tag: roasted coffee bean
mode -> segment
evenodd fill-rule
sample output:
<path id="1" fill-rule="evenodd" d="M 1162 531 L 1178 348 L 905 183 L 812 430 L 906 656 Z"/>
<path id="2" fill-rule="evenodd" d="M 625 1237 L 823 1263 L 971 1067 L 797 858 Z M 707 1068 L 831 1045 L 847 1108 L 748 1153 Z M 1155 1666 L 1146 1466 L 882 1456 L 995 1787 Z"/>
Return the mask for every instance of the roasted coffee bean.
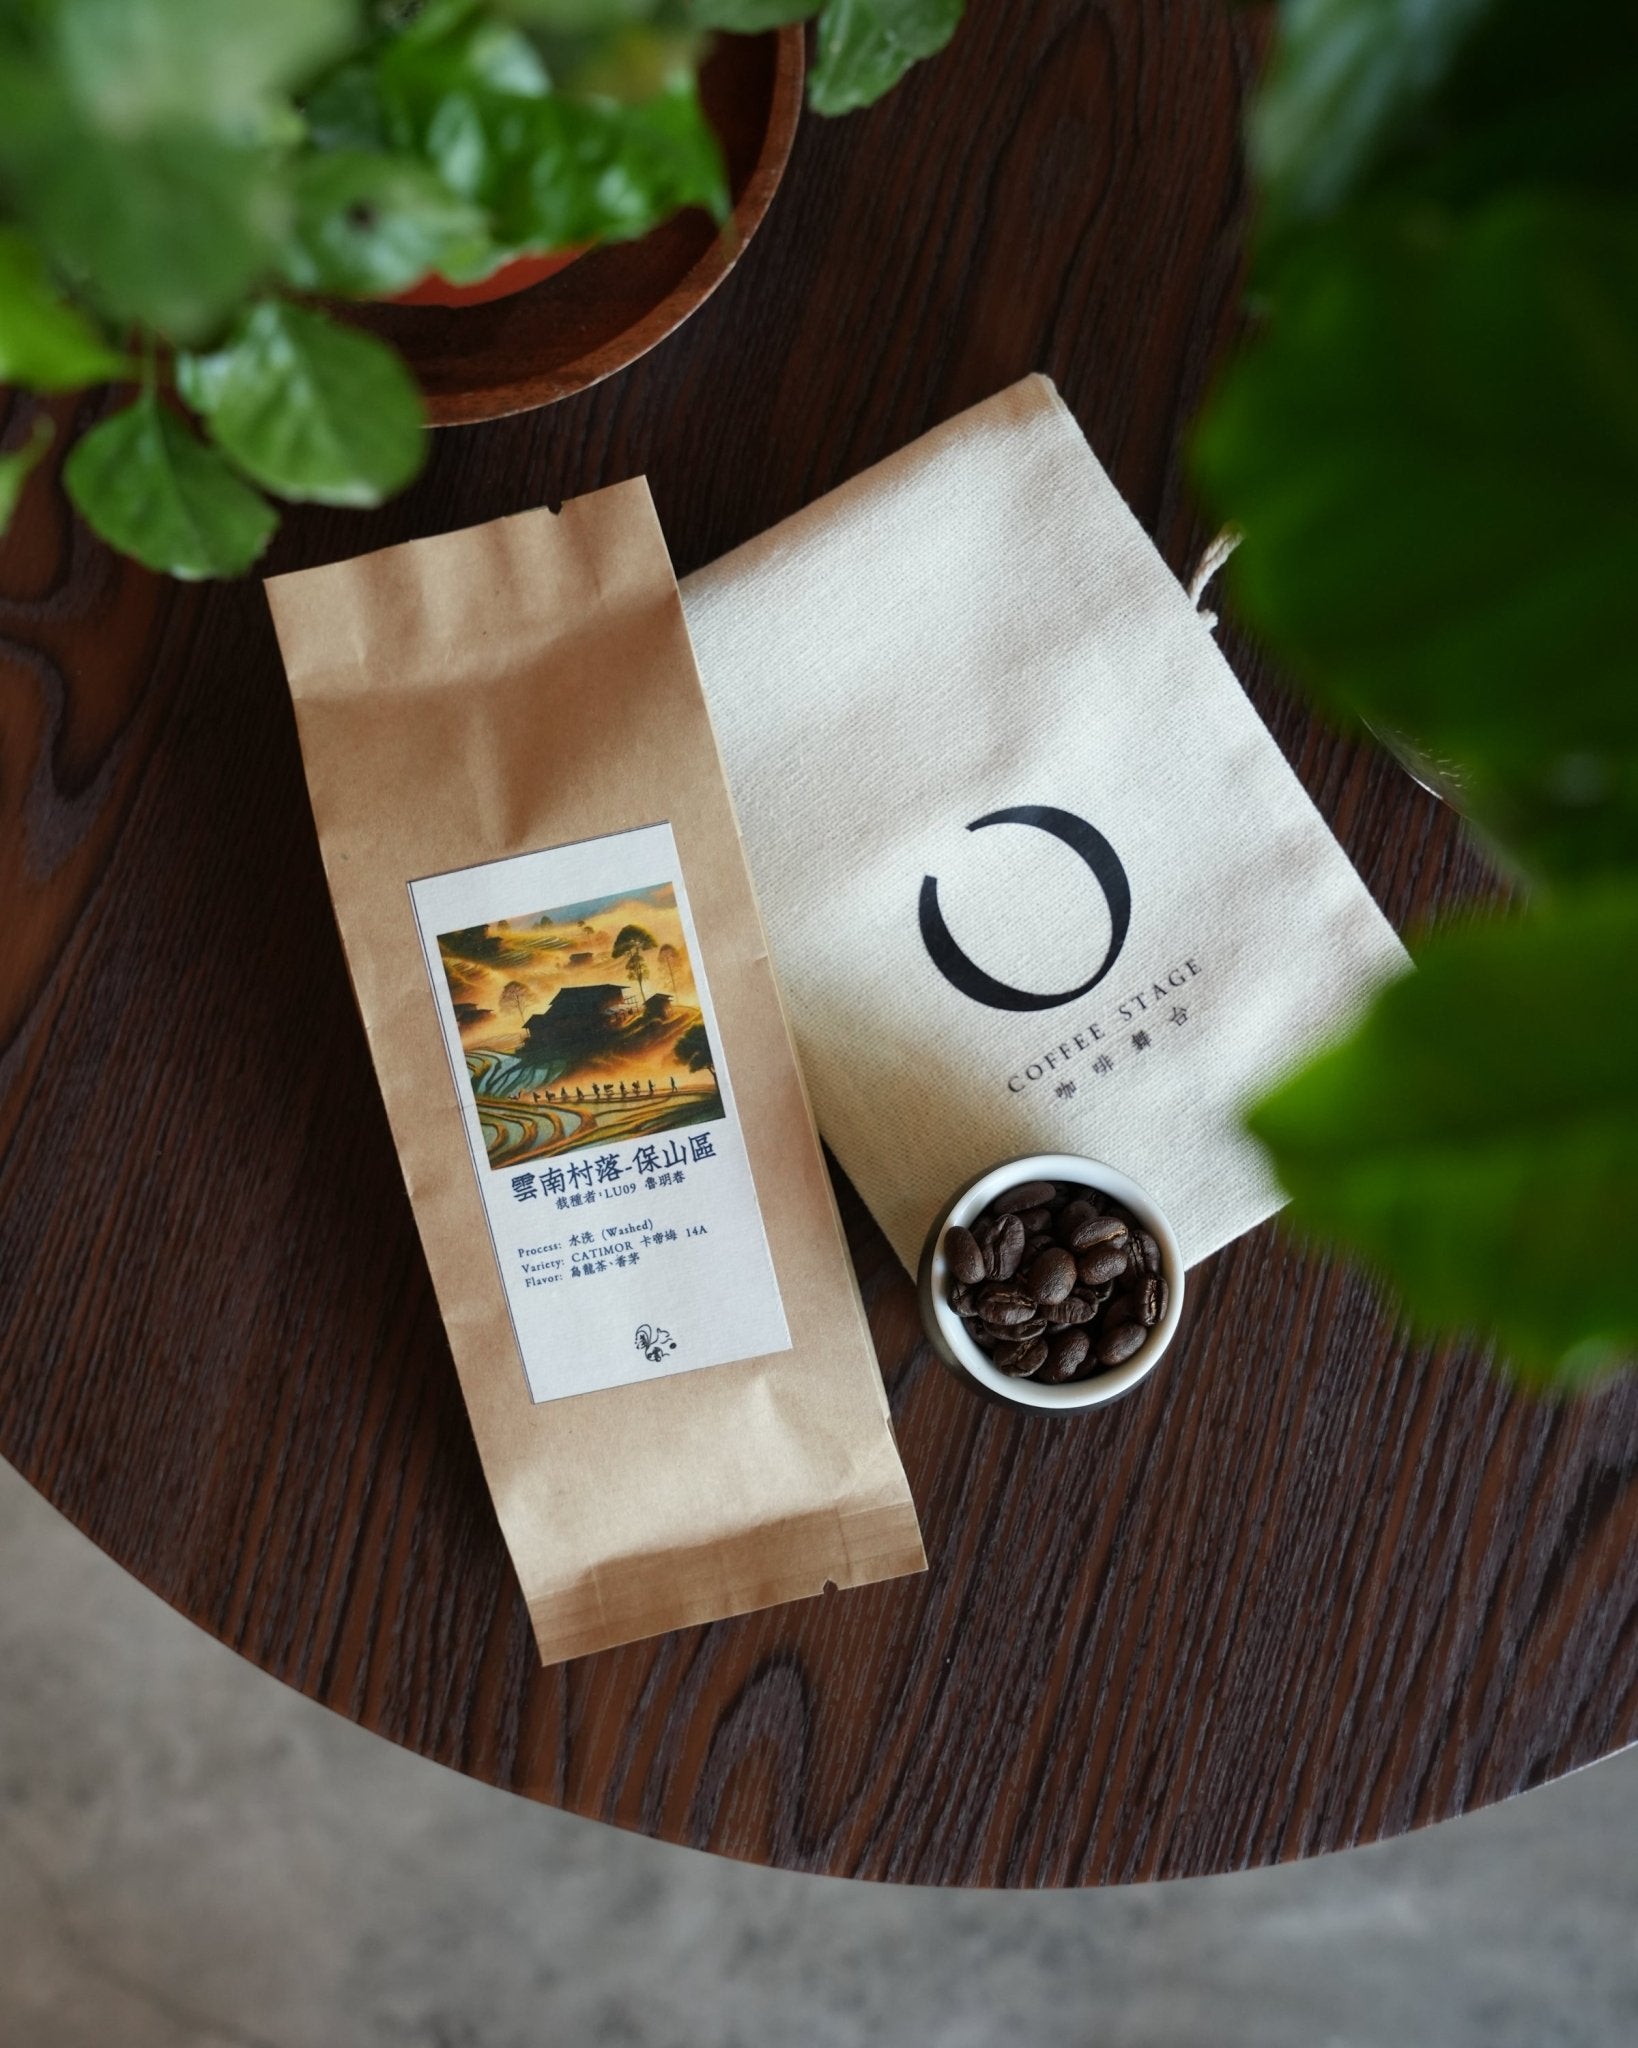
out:
<path id="1" fill-rule="evenodd" d="M 1023 1260 L 1026 1235 L 1016 1215 L 1005 1218 L 995 1242 L 995 1279 L 999 1282 L 1011 1282 Z"/>
<path id="2" fill-rule="evenodd" d="M 1020 1290 L 1009 1288 L 997 1283 L 986 1287 L 978 1298 L 979 1311 L 984 1321 L 1001 1328 L 1035 1319 L 1037 1306 L 1032 1296 Z"/>
<path id="3" fill-rule="evenodd" d="M 1068 1201 L 1056 1212 L 1054 1226 L 1061 1242 L 1073 1250 L 1072 1233 L 1077 1227 L 1097 1214 L 1090 1202 L 1083 1197 L 1077 1197 Z"/>
<path id="4" fill-rule="evenodd" d="M 1018 1212 L 1018 1219 L 1025 1228 L 1026 1233 L 1033 1235 L 1044 1235 L 1051 1226 L 1053 1212 L 1044 1205 L 1024 1211 Z"/>
<path id="5" fill-rule="evenodd" d="M 1145 1275 L 1136 1291 L 1135 1302 L 1139 1320 L 1147 1327 L 1151 1327 L 1160 1319 L 1159 1296 L 1160 1281 L 1153 1275 Z"/>
<path id="6" fill-rule="evenodd" d="M 1100 1336 L 1095 1350 L 1098 1363 L 1107 1367 L 1119 1365 L 1134 1356 L 1146 1340 L 1148 1333 L 1140 1323 L 1129 1321 L 1116 1322 Z"/>
<path id="7" fill-rule="evenodd" d="M 1159 1245 L 1155 1238 L 1147 1232 L 1139 1230 L 1137 1234 L 1136 1242 L 1140 1252 L 1143 1269 L 1148 1273 L 1158 1275 L 1161 1269 L 1161 1258 Z"/>
<path id="8" fill-rule="evenodd" d="M 1127 1234 L 1127 1225 L 1121 1217 L 1097 1213 L 1089 1204 L 1079 1202 L 1068 1205 L 1059 1215 L 1056 1226 L 1059 1242 L 1075 1252 L 1085 1251 L 1100 1243 L 1123 1241 Z"/>
<path id="9" fill-rule="evenodd" d="M 1020 1325 L 1007 1326 L 1006 1335 L 1015 1341 L 1029 1341 L 1048 1333 L 1048 1328 L 1043 1315 L 1039 1312 L 1029 1321 Z"/>
<path id="10" fill-rule="evenodd" d="M 1044 1234 L 1026 1235 L 1021 1264 L 1026 1267 L 1043 1251 L 1051 1247 L 1052 1239 Z"/>
<path id="11" fill-rule="evenodd" d="M 1028 1310 L 1022 1310 L 1006 1305 L 986 1309 L 977 1320 L 998 1336 L 1010 1336 L 1015 1328 L 1033 1320 L 1042 1320 L 1032 1303 Z"/>
<path id="12" fill-rule="evenodd" d="M 1116 1246 L 1100 1245 L 1081 1255 L 1077 1265 L 1078 1277 L 1083 1286 L 1096 1286 L 1113 1280 L 1126 1271 L 1128 1262 L 1126 1251 Z"/>
<path id="13" fill-rule="evenodd" d="M 1141 1323 L 1139 1302 L 1130 1285 L 1116 1285 L 1102 1317 L 1102 1328 L 1106 1330 L 1127 1323 Z"/>
<path id="14" fill-rule="evenodd" d="M 1057 1304 L 1068 1297 L 1077 1280 L 1076 1262 L 1070 1252 L 1054 1247 L 1040 1253 L 1022 1275 L 1022 1283 L 1036 1302 L 1044 1306 Z"/>
<path id="15" fill-rule="evenodd" d="M 1090 1340 L 1086 1330 L 1072 1327 L 1048 1339 L 1046 1346 L 1046 1363 L 1040 1377 L 1053 1383 L 1063 1383 L 1073 1379 L 1087 1359 L 1090 1348 Z"/>
<path id="16" fill-rule="evenodd" d="M 1164 1275 L 1159 1275 L 1155 1277 L 1156 1297 L 1156 1322 L 1165 1319 L 1169 1303 L 1169 1287 Z"/>
<path id="17" fill-rule="evenodd" d="M 1085 1299 L 1095 1315 L 1101 1312 L 1110 1299 L 1114 1291 L 1112 1282 L 1094 1286 L 1082 1283 L 1076 1292 Z"/>
<path id="18" fill-rule="evenodd" d="M 1055 1185 L 1050 1182 L 1037 1180 L 1019 1184 L 994 1198 L 989 1205 L 989 1212 L 997 1217 L 1045 1206 L 1056 1193 Z"/>
<path id="19" fill-rule="evenodd" d="M 983 1251 L 970 1230 L 961 1226 L 953 1226 L 946 1232 L 944 1246 L 946 1264 L 957 1282 L 972 1285 L 980 1282 L 986 1277 Z"/>
<path id="20" fill-rule="evenodd" d="M 1105 1244 L 1124 1249 L 1130 1236 L 1125 1220 L 1112 1214 L 1091 1217 L 1078 1226 L 1071 1242 L 1071 1248 L 1080 1254 Z"/>
<path id="21" fill-rule="evenodd" d="M 968 1334 L 979 1348 L 986 1353 L 992 1353 L 998 1341 L 1003 1341 L 1001 1334 L 977 1319 L 967 1321 L 965 1325 Z"/>
<path id="22" fill-rule="evenodd" d="M 997 1345 L 993 1360 L 1000 1369 L 1015 1377 L 1028 1377 L 1039 1371 L 1048 1359 L 1048 1348 L 1045 1341 L 1038 1337 L 1026 1342 L 1005 1342 Z"/>
<path id="23" fill-rule="evenodd" d="M 976 1312 L 976 1301 L 971 1287 L 965 1283 L 958 1282 L 950 1288 L 950 1304 L 957 1314 L 963 1316 Z"/>
<path id="24" fill-rule="evenodd" d="M 1049 1326 L 1065 1327 L 1089 1323 L 1097 1313 L 1097 1304 L 1086 1299 L 1080 1293 L 1073 1293 L 1060 1303 L 1043 1305 L 1040 1312 L 1044 1320 Z"/>

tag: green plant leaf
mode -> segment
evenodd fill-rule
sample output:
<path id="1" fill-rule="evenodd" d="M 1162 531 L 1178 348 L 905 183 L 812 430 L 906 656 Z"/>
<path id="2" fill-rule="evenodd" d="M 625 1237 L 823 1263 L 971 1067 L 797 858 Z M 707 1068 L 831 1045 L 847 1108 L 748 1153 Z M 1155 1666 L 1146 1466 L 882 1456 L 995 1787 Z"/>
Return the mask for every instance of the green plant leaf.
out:
<path id="1" fill-rule="evenodd" d="M 688 17 L 695 26 L 703 29 L 745 34 L 754 34 L 809 18 L 820 11 L 822 0 L 688 0 Z"/>
<path id="2" fill-rule="evenodd" d="M 809 102 L 820 114 L 837 115 L 871 104 L 890 90 L 915 63 L 937 53 L 948 43 L 962 16 L 964 0 L 828 0 L 820 17 L 815 62 L 809 77 Z"/>
<path id="3" fill-rule="evenodd" d="M 309 140 L 317 150 L 354 151 L 379 153 L 392 148 L 392 129 L 375 58 L 360 58 L 340 65 L 312 88 L 302 101 L 302 112 Z"/>
<path id="4" fill-rule="evenodd" d="M 1327 707 L 1403 734 L 1463 771 L 1465 807 L 1537 875 L 1561 879 L 1638 866 L 1638 695 L 1629 591 L 1638 547 L 1638 213 L 1609 203 L 1569 198 L 1505 200 L 1460 220 L 1352 217 L 1313 237 L 1281 266 L 1267 332 L 1228 372 L 1195 437 L 1196 470 L 1217 510 L 1246 529 L 1229 577 L 1237 604 Z"/>
<path id="5" fill-rule="evenodd" d="M 38 391 L 72 390 L 129 374 L 129 361 L 105 341 L 85 315 L 65 300 L 52 284 L 36 248 L 17 230 L 0 226 L 0 380 Z"/>
<path id="6" fill-rule="evenodd" d="M 135 136 L 163 124 L 209 125 L 224 134 L 240 132 L 258 117 L 269 98 L 302 81 L 341 52 L 357 31 L 356 13 L 349 0 L 276 0 L 257 6 L 224 4 L 224 0 L 53 0 L 46 17 L 55 67 L 87 124 L 110 136 Z"/>
<path id="7" fill-rule="evenodd" d="M 365 295 L 400 292 L 433 271 L 456 281 L 485 274 L 494 262 L 485 210 L 454 195 L 429 167 L 414 158 L 348 150 L 327 150 L 307 156 L 295 167 L 295 220 L 281 257 L 282 274 L 298 289 Z"/>
<path id="8" fill-rule="evenodd" d="M 720 145 L 703 111 L 694 79 L 686 76 L 665 91 L 633 105 L 576 108 L 576 153 L 595 178 L 587 214 L 604 213 L 607 221 L 586 239 L 619 239 L 645 233 L 655 222 L 686 206 L 701 206 L 720 222 L 727 219 L 731 202 Z"/>
<path id="9" fill-rule="evenodd" d="M 505 46 L 491 43 L 493 22 L 461 22 L 441 36 L 390 44 L 381 58 L 380 79 L 386 126 L 395 148 L 424 156 L 451 191 L 488 210 L 497 261 L 516 253 L 636 237 L 684 206 L 700 204 L 724 218 L 729 201 L 719 146 L 703 114 L 692 74 L 681 75 L 666 90 L 636 104 L 554 93 Z"/>
<path id="10" fill-rule="evenodd" d="M 480 30 L 488 24 L 474 21 L 475 17 L 516 12 L 506 0 L 380 0 L 377 8 L 384 43 L 429 43 L 441 40 L 470 22 Z M 511 34 L 512 24 L 502 21 L 503 32 Z"/>
<path id="11" fill-rule="evenodd" d="M 1496 1339 L 1524 1377 L 1568 1386 L 1638 1356 L 1638 1037 L 1629 1026 L 1638 1002 L 1638 888 L 1632 883 L 1519 919 L 1480 921 L 1427 942 L 1416 973 L 1383 989 L 1356 1031 L 1267 1096 L 1248 1117 L 1293 1199 L 1292 1223 L 1320 1240 L 1355 1251 L 1386 1279 L 1415 1319 L 1428 1328 L 1477 1332 Z"/>
<path id="12" fill-rule="evenodd" d="M 479 29 L 489 25 L 458 22 L 438 35 L 401 36 L 383 46 L 376 75 L 385 134 L 395 150 L 418 153 L 434 168 L 452 193 L 492 206 L 508 169 L 527 159 L 533 140 L 533 121 L 549 87 L 539 55 L 518 31 L 496 51 Z"/>
<path id="13" fill-rule="evenodd" d="M 34 217 L 60 259 L 91 282 L 99 301 L 114 318 L 143 322 L 179 340 L 206 333 L 235 305 L 267 265 L 284 213 L 281 193 L 260 150 L 223 141 L 210 132 L 175 130 L 113 146 L 92 135 L 63 136 L 50 164 L 42 166 Z"/>
<path id="14" fill-rule="evenodd" d="M 92 528 L 115 547 L 151 568 L 185 580 L 237 575 L 261 554 L 277 523 L 273 508 L 213 450 L 203 445 L 151 391 L 83 436 L 67 458 L 62 475 L 70 497 Z"/>
<path id="15" fill-rule="evenodd" d="M 1610 7 L 1605 0 L 1493 0 L 1460 48 L 1428 120 L 1412 128 L 1387 167 L 1401 186 L 1461 204 L 1490 197 L 1509 186 L 1630 193 L 1638 189 L 1638 160 L 1632 148 L 1633 107 L 1638 95 L 1638 9 Z"/>
<path id="16" fill-rule="evenodd" d="M 219 447 L 252 478 L 285 497 L 337 505 L 374 506 L 413 478 L 424 457 L 424 416 L 419 394 L 398 357 L 381 342 L 300 306 L 269 300 L 252 307 L 219 351 L 179 361 L 177 380 L 185 398 L 204 416 Z"/>
<path id="17" fill-rule="evenodd" d="M 505 0 L 509 11 L 531 26 L 550 33 L 578 37 L 599 35 L 652 20 L 656 15 L 676 13 L 672 0 Z"/>
<path id="18" fill-rule="evenodd" d="M 442 102 L 454 95 L 538 99 L 550 92 L 550 79 L 539 51 L 523 31 L 486 13 L 458 9 L 447 19 L 427 11 L 383 46 L 378 62 L 382 93 L 388 106 L 416 127 L 424 128 Z"/>
<path id="19" fill-rule="evenodd" d="M 582 103 L 562 98 L 475 107 L 476 127 L 451 141 L 451 154 L 468 152 L 482 168 L 477 182 L 491 213 L 496 241 L 510 252 L 633 239 L 685 206 L 703 205 L 721 220 L 729 202 L 720 149 L 691 84 L 634 107 Z M 447 177 L 458 175 L 448 158 Z"/>
<path id="20" fill-rule="evenodd" d="M 51 422 L 42 416 L 36 416 L 27 439 L 18 449 L 0 453 L 0 538 L 7 531 L 27 479 L 50 445 L 53 435 Z"/>
<path id="21" fill-rule="evenodd" d="M 254 139 L 228 138 L 206 125 L 182 122 L 114 136 L 86 122 L 48 73 L 0 58 L 0 184 L 49 262 L 88 301 L 114 322 L 141 322 L 179 340 L 197 338 L 218 324 L 266 267 L 283 220 L 284 196 L 273 153 Z"/>
<path id="22" fill-rule="evenodd" d="M 256 11 L 207 0 L 53 0 L 18 11 L 11 35 L 0 42 L 0 185 L 50 261 L 86 300 L 115 322 L 140 321 L 184 342 L 209 334 L 267 270 L 286 213 L 281 159 L 299 128 L 283 89 L 336 49 L 355 24 L 351 0 L 284 0 Z"/>
<path id="23" fill-rule="evenodd" d="M 641 105 L 673 91 L 690 89 L 706 46 L 704 36 L 690 28 L 637 24 L 588 36 L 542 35 L 538 41 L 548 65 L 555 90 L 572 99 L 611 101 L 626 107 Z"/>
<path id="24" fill-rule="evenodd" d="M 1638 97 L 1638 9 L 1610 7 L 1606 0 L 1360 0 L 1285 0 L 1276 50 L 1248 122 L 1249 151 L 1265 190 L 1260 239 L 1276 252 L 1288 233 L 1370 195 L 1464 204 L 1494 196 L 1507 185 L 1631 191 L 1638 180 L 1638 156 L 1631 147 L 1632 109 Z"/>
<path id="25" fill-rule="evenodd" d="M 1272 232 L 1334 211 L 1349 198 L 1433 101 L 1466 37 L 1494 0 L 1283 0 L 1276 50 L 1248 121 L 1248 146 L 1263 192 L 1267 226 Z"/>

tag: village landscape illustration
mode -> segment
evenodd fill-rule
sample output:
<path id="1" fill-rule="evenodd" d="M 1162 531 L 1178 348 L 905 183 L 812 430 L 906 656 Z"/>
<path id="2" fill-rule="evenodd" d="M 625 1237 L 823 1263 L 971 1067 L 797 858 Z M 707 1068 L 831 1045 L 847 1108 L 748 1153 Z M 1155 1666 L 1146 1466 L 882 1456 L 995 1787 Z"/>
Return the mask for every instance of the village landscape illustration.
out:
<path id="1" fill-rule="evenodd" d="M 725 1114 L 672 883 L 666 883 L 444 934 L 437 942 L 492 1168 L 714 1121 Z"/>

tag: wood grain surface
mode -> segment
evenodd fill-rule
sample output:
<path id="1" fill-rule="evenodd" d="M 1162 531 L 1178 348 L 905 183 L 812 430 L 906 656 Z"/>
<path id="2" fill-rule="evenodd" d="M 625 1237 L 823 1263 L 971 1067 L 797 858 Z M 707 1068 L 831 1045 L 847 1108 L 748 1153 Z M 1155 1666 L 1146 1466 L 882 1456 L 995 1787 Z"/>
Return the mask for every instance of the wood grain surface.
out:
<path id="1" fill-rule="evenodd" d="M 340 958 L 267 609 L 255 581 L 185 592 L 119 564 L 74 526 L 50 470 L 35 476 L 0 569 L 0 1450 L 110 1554 L 241 1654 L 365 1725 L 472 1775 L 647 1833 L 792 1867 L 904 1881 L 1031 1886 L 1188 1875 L 1332 1849 L 1456 1813 L 1561 1773 L 1638 1736 L 1638 1386 L 1557 1407 L 1514 1397 L 1476 1357 L 1409 1341 L 1357 1275 L 1260 1229 L 1196 1271 L 1180 1343 L 1140 1393 L 1069 1427 L 993 1409 L 962 1393 L 920 1341 L 910 1283 L 849 1191 L 842 1199 L 932 1563 L 927 1577 L 786 1608 L 540 1672 L 486 1496 Z M 1255 19 L 1216 0 L 976 0 L 952 49 L 871 114 L 803 125 L 782 191 L 755 246 L 692 321 L 631 370 L 552 410 L 440 435 L 421 483 L 383 513 L 292 515 L 269 566 L 289 569 L 648 474 L 680 572 L 703 562 L 1027 370 L 1048 370 L 1170 564 L 1184 572 L 1204 537 L 1180 458 L 1185 427 L 1236 324 L 1245 195 L 1236 123 L 1254 54 Z M 1229 628 L 1235 666 L 1378 899 L 1402 928 L 1492 886 L 1456 822 L 1382 756 L 1320 730 Z"/>

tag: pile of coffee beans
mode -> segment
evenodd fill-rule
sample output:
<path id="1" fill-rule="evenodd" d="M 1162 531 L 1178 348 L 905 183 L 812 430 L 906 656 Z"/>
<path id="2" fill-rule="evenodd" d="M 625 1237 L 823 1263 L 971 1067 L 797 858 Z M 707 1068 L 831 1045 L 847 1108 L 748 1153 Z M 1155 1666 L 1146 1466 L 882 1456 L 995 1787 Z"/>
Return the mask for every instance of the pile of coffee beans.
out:
<path id="1" fill-rule="evenodd" d="M 967 1226 L 951 1225 L 943 1237 L 951 1303 L 975 1343 L 1007 1374 L 1057 1384 L 1086 1380 L 1133 1358 L 1166 1312 L 1168 1293 L 1158 1242 L 1117 1201 L 1086 1186 L 1037 1179 L 1003 1191 Z"/>

